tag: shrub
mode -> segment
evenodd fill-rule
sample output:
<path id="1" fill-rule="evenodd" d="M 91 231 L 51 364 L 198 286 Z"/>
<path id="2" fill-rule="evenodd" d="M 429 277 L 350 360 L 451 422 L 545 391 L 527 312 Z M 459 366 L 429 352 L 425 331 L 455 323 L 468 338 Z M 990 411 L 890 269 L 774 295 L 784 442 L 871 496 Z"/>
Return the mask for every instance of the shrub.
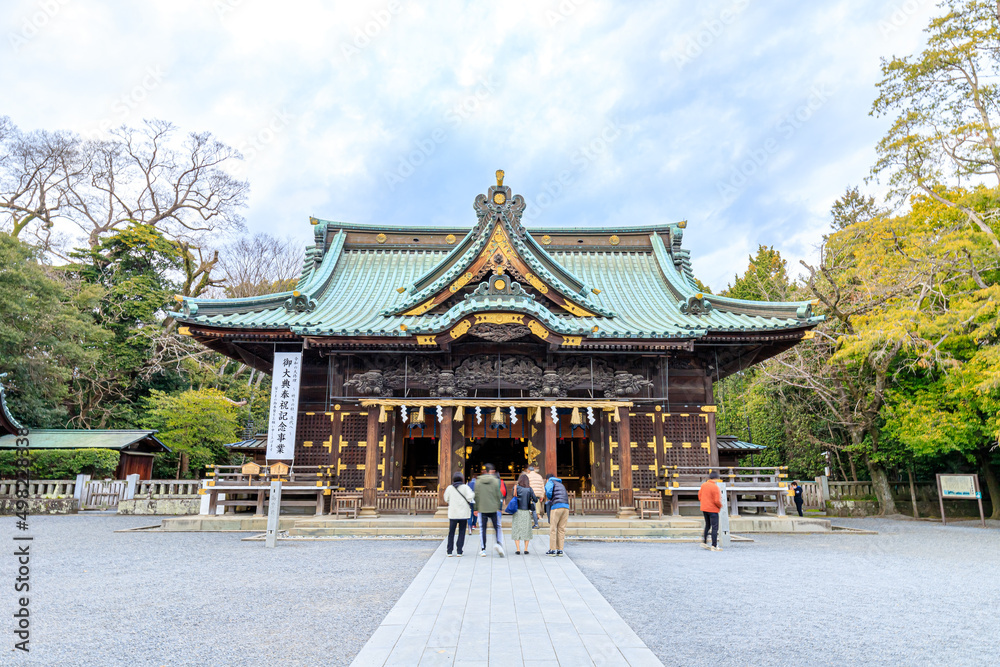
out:
<path id="1" fill-rule="evenodd" d="M 114 450 L 100 449 L 54 450 L 29 450 L 30 474 L 32 479 L 73 479 L 79 474 L 88 474 L 95 478 L 113 477 L 119 463 L 120 453 Z M 21 452 L 10 450 L 0 451 L 0 478 L 12 479 L 16 477 L 19 469 L 16 461 Z"/>

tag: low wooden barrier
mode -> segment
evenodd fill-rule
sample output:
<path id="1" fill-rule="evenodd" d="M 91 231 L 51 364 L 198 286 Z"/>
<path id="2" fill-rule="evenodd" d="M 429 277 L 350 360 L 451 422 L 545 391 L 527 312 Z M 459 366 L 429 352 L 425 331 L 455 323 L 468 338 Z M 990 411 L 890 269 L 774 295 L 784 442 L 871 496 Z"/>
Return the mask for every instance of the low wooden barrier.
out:
<path id="1" fill-rule="evenodd" d="M 27 485 L 28 498 L 54 497 L 63 496 L 72 498 L 74 495 L 76 480 L 30 480 Z M 0 480 L 0 497 L 15 497 L 15 490 L 18 483 L 16 480 Z"/>
<path id="2" fill-rule="evenodd" d="M 773 508 L 778 516 L 784 516 L 786 503 L 789 497 L 786 467 L 748 468 L 736 468 L 667 466 L 661 469 L 657 486 L 670 500 L 671 514 L 678 517 L 680 506 L 700 506 L 697 495 L 702 483 L 708 480 L 712 471 L 719 472 L 721 481 L 726 483 L 727 498 L 723 500 L 729 505 L 729 515 L 738 517 L 740 508 Z M 691 497 L 695 500 L 682 500 L 681 497 Z"/>
<path id="3" fill-rule="evenodd" d="M 438 505 L 438 493 L 435 491 L 415 491 L 413 500 L 414 514 L 427 513 L 436 513 Z"/>
<path id="4" fill-rule="evenodd" d="M 269 502 L 271 481 L 282 480 L 281 505 L 315 507 L 317 517 L 324 513 L 325 497 L 340 489 L 335 483 L 335 477 L 332 472 L 333 466 L 282 466 L 282 473 L 275 466 L 267 467 L 249 463 L 241 466 L 233 465 L 209 465 L 208 479 L 205 486 L 197 492 L 209 496 L 208 514 L 215 514 L 218 507 L 250 506 L 255 508 L 255 515 L 263 515 Z"/>
<path id="5" fill-rule="evenodd" d="M 594 492 L 582 491 L 579 505 L 582 515 L 593 514 L 617 514 L 620 507 L 620 493 L 616 492 Z"/>
<path id="6" fill-rule="evenodd" d="M 411 491 L 388 491 L 388 492 L 376 492 L 376 502 L 377 508 L 380 513 L 393 514 L 402 514 L 409 515 L 415 513 L 412 501 L 413 496 Z"/>
<path id="7" fill-rule="evenodd" d="M 198 495 L 201 484 L 201 480 L 145 480 L 139 482 L 136 494 L 136 498 L 190 498 Z"/>

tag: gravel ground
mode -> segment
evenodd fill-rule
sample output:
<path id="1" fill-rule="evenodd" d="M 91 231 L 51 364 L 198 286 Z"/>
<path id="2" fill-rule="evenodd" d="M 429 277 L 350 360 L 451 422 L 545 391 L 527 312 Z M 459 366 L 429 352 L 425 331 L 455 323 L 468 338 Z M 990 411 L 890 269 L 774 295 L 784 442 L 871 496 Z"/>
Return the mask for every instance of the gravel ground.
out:
<path id="1" fill-rule="evenodd" d="M 878 519 L 837 519 L 834 524 L 879 531 L 879 535 L 753 535 L 754 543 L 736 543 L 721 553 L 705 551 L 694 544 L 571 544 L 568 554 L 665 665 L 883 665 L 1000 665 L 1000 522 L 989 522 L 990 530 L 980 529 L 978 521 L 945 526 L 935 523 Z"/>
<path id="2" fill-rule="evenodd" d="M 16 564 L 12 552 L 13 517 L 0 517 L 4 545 L 0 559 L 0 606 L 3 665 L 53 667 L 223 665 L 348 665 L 438 545 L 438 541 L 391 541 L 375 540 L 279 542 L 276 549 L 265 549 L 261 542 L 241 542 L 241 533 L 113 533 L 117 529 L 156 524 L 157 518 L 98 515 L 32 517 L 31 578 L 31 653 L 14 652 L 11 616 L 16 601 L 12 587 Z"/>

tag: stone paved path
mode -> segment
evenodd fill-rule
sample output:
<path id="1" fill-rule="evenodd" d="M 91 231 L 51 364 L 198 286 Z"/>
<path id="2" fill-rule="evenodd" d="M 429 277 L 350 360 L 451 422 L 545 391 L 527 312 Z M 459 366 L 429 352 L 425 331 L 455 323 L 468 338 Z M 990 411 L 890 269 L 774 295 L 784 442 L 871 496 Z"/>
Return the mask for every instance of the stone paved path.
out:
<path id="1" fill-rule="evenodd" d="M 462 558 L 447 558 L 443 541 L 355 659 L 351 667 L 402 665 L 508 666 L 553 665 L 569 666 L 600 665 L 661 666 L 662 664 L 568 557 L 554 558 L 543 555 L 548 547 L 548 537 L 535 535 L 529 556 L 513 555 L 513 543 L 508 539 L 508 558 L 497 557 L 491 547 L 486 558 L 478 556 L 478 535 L 473 535 Z"/>

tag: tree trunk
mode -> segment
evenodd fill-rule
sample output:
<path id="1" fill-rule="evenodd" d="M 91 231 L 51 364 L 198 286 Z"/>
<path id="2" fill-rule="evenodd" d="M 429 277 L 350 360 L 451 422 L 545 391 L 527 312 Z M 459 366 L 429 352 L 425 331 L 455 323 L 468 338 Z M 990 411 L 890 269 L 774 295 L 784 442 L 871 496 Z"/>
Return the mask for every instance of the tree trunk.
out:
<path id="1" fill-rule="evenodd" d="M 912 507 L 912 513 L 914 518 L 919 518 L 919 513 L 917 505 L 917 499 L 915 491 L 913 472 L 912 467 L 908 467 L 907 471 L 908 473 L 909 485 Z"/>
<path id="2" fill-rule="evenodd" d="M 182 451 L 180 454 L 180 463 L 181 473 L 186 476 L 189 471 L 189 461 L 187 453 Z"/>
<path id="3" fill-rule="evenodd" d="M 868 461 L 866 461 L 872 481 L 872 489 L 880 504 L 882 515 L 890 515 L 898 513 L 892 496 L 891 489 L 885 470 L 878 464 Z"/>
<path id="4" fill-rule="evenodd" d="M 1000 482 L 992 465 L 990 452 L 987 450 L 980 450 L 977 453 L 990 497 L 992 509 L 991 519 L 1000 520 Z"/>
<path id="5" fill-rule="evenodd" d="M 848 454 L 848 461 L 850 466 L 851 474 L 851 481 L 856 482 L 858 481 L 857 475 L 854 458 L 849 452 Z"/>

